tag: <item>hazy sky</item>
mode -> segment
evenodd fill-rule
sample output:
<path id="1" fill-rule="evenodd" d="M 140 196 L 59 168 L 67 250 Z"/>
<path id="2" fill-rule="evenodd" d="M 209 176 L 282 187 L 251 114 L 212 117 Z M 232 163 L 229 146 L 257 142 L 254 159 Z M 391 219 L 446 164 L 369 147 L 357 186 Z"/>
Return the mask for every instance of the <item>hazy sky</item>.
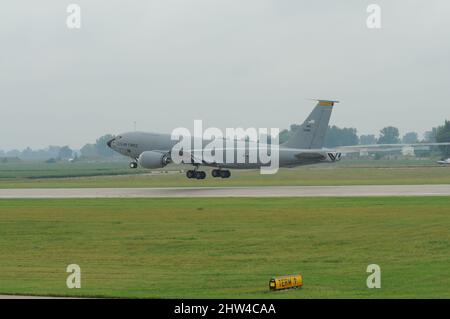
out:
<path id="1" fill-rule="evenodd" d="M 398 0 L 394 1 L 334 0 L 156 0 L 148 1 L 76 0 L 32 1 L 15 0 L 2 2 L 0 12 L 0 149 L 65 145 L 78 148 L 104 134 L 133 130 L 133 122 L 137 121 L 138 131 L 171 132 L 173 128 L 181 126 L 192 128 L 194 119 L 203 119 L 206 126 L 229 127 L 287 127 L 292 123 L 301 123 L 315 103 L 304 99 L 316 97 L 342 100 L 332 114 L 331 124 L 355 127 L 360 134 L 377 133 L 382 126 L 393 125 L 399 127 L 402 133 L 412 130 L 422 133 L 450 118 L 450 1 Z M 71 3 L 80 4 L 82 11 L 81 30 L 69 30 L 66 25 L 66 8 Z M 367 6 L 375 2 L 382 7 L 382 30 L 366 28 Z"/>

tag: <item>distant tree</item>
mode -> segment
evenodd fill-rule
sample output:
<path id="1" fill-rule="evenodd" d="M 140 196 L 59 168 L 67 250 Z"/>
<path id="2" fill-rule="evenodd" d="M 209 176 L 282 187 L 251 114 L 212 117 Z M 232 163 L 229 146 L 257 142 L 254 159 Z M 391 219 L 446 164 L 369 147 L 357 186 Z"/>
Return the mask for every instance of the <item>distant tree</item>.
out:
<path id="1" fill-rule="evenodd" d="M 6 155 L 6 153 L 2 150 L 0 150 L 0 157 L 5 157 Z"/>
<path id="2" fill-rule="evenodd" d="M 59 152 L 58 157 L 62 159 L 67 159 L 72 158 L 73 152 L 68 146 L 64 146 L 60 148 Z"/>
<path id="3" fill-rule="evenodd" d="M 390 126 L 383 128 L 380 132 L 380 137 L 378 140 L 378 144 L 396 144 L 400 142 L 399 134 L 399 130 L 395 127 Z"/>
<path id="4" fill-rule="evenodd" d="M 291 124 L 289 130 L 287 129 L 282 130 L 279 134 L 279 144 L 281 144 L 287 141 L 297 130 L 302 125 L 296 124 Z"/>
<path id="5" fill-rule="evenodd" d="M 436 142 L 441 143 L 450 142 L 450 121 L 446 120 L 443 126 L 441 126 L 437 127 L 436 134 Z M 443 156 L 448 157 L 450 157 L 450 145 L 445 145 L 447 146 L 439 146 L 440 149 Z"/>
<path id="6" fill-rule="evenodd" d="M 325 146 L 328 147 L 345 146 L 356 145 L 359 143 L 359 139 L 357 135 L 357 130 L 354 128 L 340 128 L 336 126 L 331 126 L 328 130 L 326 134 L 325 141 Z"/>
<path id="7" fill-rule="evenodd" d="M 80 149 L 81 155 L 82 157 L 89 158 L 97 157 L 98 156 L 97 151 L 95 144 L 86 144 Z"/>
<path id="8" fill-rule="evenodd" d="M 7 157 L 2 158 L 0 162 L 3 163 L 8 163 L 12 162 L 12 163 L 16 162 L 20 162 L 20 158 L 16 156 L 12 157 L 9 156 Z"/>
<path id="9" fill-rule="evenodd" d="M 361 135 L 360 138 L 360 144 L 363 145 L 370 145 L 377 144 L 377 140 L 375 136 L 376 135 L 371 134 L 369 135 Z"/>
<path id="10" fill-rule="evenodd" d="M 258 136 L 259 140 L 259 142 L 266 144 L 267 142 L 267 144 L 271 144 L 272 142 L 272 136 L 267 134 L 260 134 L 262 135 Z"/>
<path id="11" fill-rule="evenodd" d="M 57 158 L 59 155 L 61 147 L 59 146 L 54 146 L 50 145 L 48 148 L 46 157 L 49 158 Z"/>
<path id="12" fill-rule="evenodd" d="M 325 139 L 325 146 L 328 147 L 354 145 L 358 144 L 359 140 L 357 134 L 357 130 L 354 128 L 340 128 L 336 126 L 331 126 L 333 127 L 329 127 Z M 289 130 L 285 129 L 280 132 L 279 137 L 279 143 L 281 144 L 287 141 L 301 126 L 297 124 L 291 124 Z"/>
<path id="13" fill-rule="evenodd" d="M 432 143 L 436 142 L 436 140 L 437 128 L 435 127 L 436 128 L 432 128 L 432 130 L 424 133 L 424 142 Z"/>
<path id="14" fill-rule="evenodd" d="M 32 159 L 33 155 L 33 150 L 29 147 L 28 147 L 22 151 L 19 157 L 23 159 Z"/>
<path id="15" fill-rule="evenodd" d="M 57 162 L 58 161 L 54 158 L 50 158 L 46 160 L 45 163 L 52 164 Z"/>
<path id="16" fill-rule="evenodd" d="M 380 152 L 376 152 L 378 153 L 375 153 L 374 158 L 375 160 L 379 160 L 383 158 L 384 156 L 385 155 Z"/>
<path id="17" fill-rule="evenodd" d="M 279 144 L 281 144 L 285 142 L 289 139 L 290 135 L 290 131 L 286 129 L 282 130 L 279 134 Z"/>
<path id="18" fill-rule="evenodd" d="M 11 151 L 6 152 L 6 156 L 9 157 L 18 157 L 22 154 L 21 153 L 19 150 L 15 149 L 13 150 L 9 150 Z"/>
<path id="19" fill-rule="evenodd" d="M 415 132 L 409 132 L 405 134 L 402 139 L 402 143 L 409 144 L 419 143 L 418 142 L 418 134 Z"/>
<path id="20" fill-rule="evenodd" d="M 98 155 L 102 156 L 103 157 L 111 157 L 114 155 L 114 151 L 110 148 L 107 146 L 107 142 L 113 138 L 114 137 L 110 134 L 106 134 L 108 135 L 105 135 L 96 140 L 96 144 L 95 145 Z"/>

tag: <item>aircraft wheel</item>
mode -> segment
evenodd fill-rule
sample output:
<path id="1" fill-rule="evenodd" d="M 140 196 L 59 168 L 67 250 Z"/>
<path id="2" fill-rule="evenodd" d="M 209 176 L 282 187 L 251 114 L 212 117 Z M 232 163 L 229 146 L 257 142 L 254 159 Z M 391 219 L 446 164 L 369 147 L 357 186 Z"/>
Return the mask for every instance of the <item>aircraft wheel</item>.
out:
<path id="1" fill-rule="evenodd" d="M 188 170 L 186 173 L 186 177 L 189 179 L 191 179 L 195 177 L 196 177 L 196 172 L 192 170 Z"/>
<path id="2" fill-rule="evenodd" d="M 196 172 L 196 178 L 199 179 L 205 179 L 206 177 L 206 173 L 203 171 L 200 171 Z"/>
<path id="3" fill-rule="evenodd" d="M 134 169 L 137 168 L 138 164 L 136 162 L 132 162 L 129 164 L 130 168 Z"/>
<path id="4" fill-rule="evenodd" d="M 222 170 L 224 171 L 220 171 L 220 173 L 222 178 L 228 178 L 232 175 L 231 174 L 229 170 Z"/>
<path id="5" fill-rule="evenodd" d="M 220 177 L 221 175 L 220 171 L 221 172 L 219 169 L 213 169 L 211 172 L 212 177 Z"/>

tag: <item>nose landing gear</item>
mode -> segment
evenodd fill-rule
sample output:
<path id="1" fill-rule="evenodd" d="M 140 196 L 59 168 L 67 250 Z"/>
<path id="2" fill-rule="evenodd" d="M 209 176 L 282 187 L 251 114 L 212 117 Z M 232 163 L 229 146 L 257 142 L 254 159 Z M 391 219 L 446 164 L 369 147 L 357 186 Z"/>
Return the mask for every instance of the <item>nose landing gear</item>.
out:
<path id="1" fill-rule="evenodd" d="M 136 169 L 138 166 L 137 162 L 131 162 L 129 165 L 131 169 Z"/>

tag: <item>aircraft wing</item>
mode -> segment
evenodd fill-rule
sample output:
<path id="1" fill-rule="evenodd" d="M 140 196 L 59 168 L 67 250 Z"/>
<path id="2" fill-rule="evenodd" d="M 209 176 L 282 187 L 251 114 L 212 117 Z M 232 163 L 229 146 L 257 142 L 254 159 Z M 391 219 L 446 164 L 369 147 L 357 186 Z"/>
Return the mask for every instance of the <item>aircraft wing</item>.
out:
<path id="1" fill-rule="evenodd" d="M 396 151 L 400 151 L 405 148 L 412 148 L 417 149 L 428 150 L 432 146 L 443 146 L 450 145 L 450 142 L 446 142 L 444 143 L 423 143 L 401 144 L 381 144 L 365 145 L 343 146 L 337 147 L 333 149 L 338 152 L 347 154 L 352 153 L 358 153 L 362 151 L 371 152 L 381 152 Z"/>
<path id="2" fill-rule="evenodd" d="M 321 152 L 317 151 L 319 152 L 301 152 L 295 155 L 296 158 L 300 160 L 307 161 L 318 161 L 326 159 L 326 154 L 328 153 Z"/>
<path id="3" fill-rule="evenodd" d="M 294 156 L 299 160 L 306 163 L 309 162 L 314 163 L 323 161 L 332 162 L 339 161 L 341 158 L 341 153 L 334 150 L 318 149 L 308 149 L 306 150 L 293 150 L 294 152 Z"/>

